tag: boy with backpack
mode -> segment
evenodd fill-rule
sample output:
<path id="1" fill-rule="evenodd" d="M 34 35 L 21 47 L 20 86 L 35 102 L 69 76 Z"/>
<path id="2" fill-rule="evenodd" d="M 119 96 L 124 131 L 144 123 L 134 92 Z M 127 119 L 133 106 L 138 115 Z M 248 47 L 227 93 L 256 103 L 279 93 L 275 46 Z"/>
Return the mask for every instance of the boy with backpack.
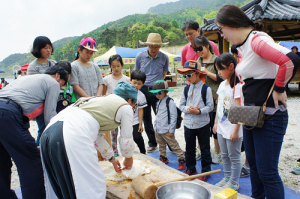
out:
<path id="1" fill-rule="evenodd" d="M 169 162 L 166 152 L 167 143 L 172 150 L 177 156 L 179 164 L 178 166 L 178 170 L 185 170 L 185 160 L 184 153 L 181 149 L 174 135 L 176 127 L 180 124 L 181 121 L 177 122 L 177 108 L 175 102 L 167 95 L 168 91 L 173 91 L 173 88 L 168 88 L 167 82 L 163 80 L 159 80 L 155 82 L 154 81 L 153 90 L 148 91 L 155 95 L 159 100 L 156 105 L 156 118 L 154 124 L 154 128 L 156 141 L 159 145 L 160 161 L 166 164 Z M 175 124 L 180 123 L 177 125 Z M 180 114 L 179 117 L 180 119 Z"/>
<path id="2" fill-rule="evenodd" d="M 184 79 L 185 77 L 190 84 L 190 85 L 185 88 L 181 96 L 179 109 L 186 114 L 183 119 L 186 145 L 186 163 L 187 169 L 183 172 L 189 175 L 193 175 L 197 174 L 196 165 L 195 151 L 197 136 L 201 151 L 201 163 L 202 169 L 201 173 L 211 171 L 211 166 L 212 160 L 210 152 L 210 119 L 209 114 L 213 109 L 213 99 L 212 95 L 211 88 L 204 84 L 200 79 L 207 74 L 200 72 L 200 67 L 196 61 L 187 61 L 182 69 L 177 69 L 178 73 L 183 74 Z M 204 177 L 199 177 L 198 180 L 206 181 L 208 177 L 206 176 Z"/>

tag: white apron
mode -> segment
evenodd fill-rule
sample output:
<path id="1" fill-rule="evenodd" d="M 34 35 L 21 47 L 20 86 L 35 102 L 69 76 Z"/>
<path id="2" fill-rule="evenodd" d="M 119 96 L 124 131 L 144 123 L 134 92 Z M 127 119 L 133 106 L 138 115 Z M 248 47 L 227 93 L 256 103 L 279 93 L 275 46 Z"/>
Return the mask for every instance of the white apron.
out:
<path id="1" fill-rule="evenodd" d="M 76 196 L 79 199 L 85 199 L 89 198 L 98 199 L 106 199 L 106 182 L 101 168 L 98 162 L 97 152 L 94 146 L 95 141 L 99 132 L 100 126 L 98 122 L 87 112 L 76 107 L 68 107 L 52 118 L 46 129 L 57 121 L 63 121 L 63 132 L 64 142 L 71 170 L 75 188 Z M 44 170 L 46 194 L 46 198 L 49 199 L 57 198 L 52 188 L 45 169 Z"/>

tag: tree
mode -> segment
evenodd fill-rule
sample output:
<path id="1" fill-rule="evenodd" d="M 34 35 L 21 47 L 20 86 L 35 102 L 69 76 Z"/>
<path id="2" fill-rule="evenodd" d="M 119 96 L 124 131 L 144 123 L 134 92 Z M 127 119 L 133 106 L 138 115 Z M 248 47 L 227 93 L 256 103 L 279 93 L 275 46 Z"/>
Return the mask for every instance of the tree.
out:
<path id="1" fill-rule="evenodd" d="M 138 41 L 140 40 L 145 41 L 147 38 L 147 34 L 148 36 L 146 29 L 146 25 L 139 22 L 135 24 L 130 28 L 129 27 L 128 31 L 133 41 L 135 41 L 137 49 L 140 46 Z"/>
<path id="2" fill-rule="evenodd" d="M 173 27 L 178 28 L 179 28 L 179 26 L 176 20 L 174 20 L 171 22 Z"/>

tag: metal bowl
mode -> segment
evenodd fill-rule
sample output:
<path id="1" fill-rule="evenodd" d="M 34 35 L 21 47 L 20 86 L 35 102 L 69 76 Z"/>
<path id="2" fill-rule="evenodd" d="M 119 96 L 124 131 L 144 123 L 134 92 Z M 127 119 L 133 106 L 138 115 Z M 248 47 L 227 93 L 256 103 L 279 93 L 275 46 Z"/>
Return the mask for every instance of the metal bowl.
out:
<path id="1" fill-rule="evenodd" d="M 166 184 L 158 188 L 157 192 L 156 190 L 156 195 L 157 199 L 209 199 L 211 198 L 211 194 L 209 190 L 203 186 L 199 184 L 191 182 L 183 181 L 177 181 L 179 182 L 174 182 Z"/>

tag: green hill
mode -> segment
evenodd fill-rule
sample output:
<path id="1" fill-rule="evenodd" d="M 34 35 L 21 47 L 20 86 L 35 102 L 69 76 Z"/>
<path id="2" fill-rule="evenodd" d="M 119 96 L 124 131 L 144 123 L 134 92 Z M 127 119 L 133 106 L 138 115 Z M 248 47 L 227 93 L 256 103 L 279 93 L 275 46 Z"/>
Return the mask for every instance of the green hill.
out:
<path id="1" fill-rule="evenodd" d="M 171 2 L 163 4 L 160 4 L 156 6 L 150 8 L 147 12 L 147 13 L 152 14 L 168 14 L 176 12 L 184 9 L 193 8 L 200 8 L 204 10 L 208 10 L 212 11 L 213 10 L 217 10 L 222 6 L 226 4 L 233 4 L 242 3 L 246 0 L 211 0 L 209 1 L 205 0 L 182 0 L 175 2 Z"/>

